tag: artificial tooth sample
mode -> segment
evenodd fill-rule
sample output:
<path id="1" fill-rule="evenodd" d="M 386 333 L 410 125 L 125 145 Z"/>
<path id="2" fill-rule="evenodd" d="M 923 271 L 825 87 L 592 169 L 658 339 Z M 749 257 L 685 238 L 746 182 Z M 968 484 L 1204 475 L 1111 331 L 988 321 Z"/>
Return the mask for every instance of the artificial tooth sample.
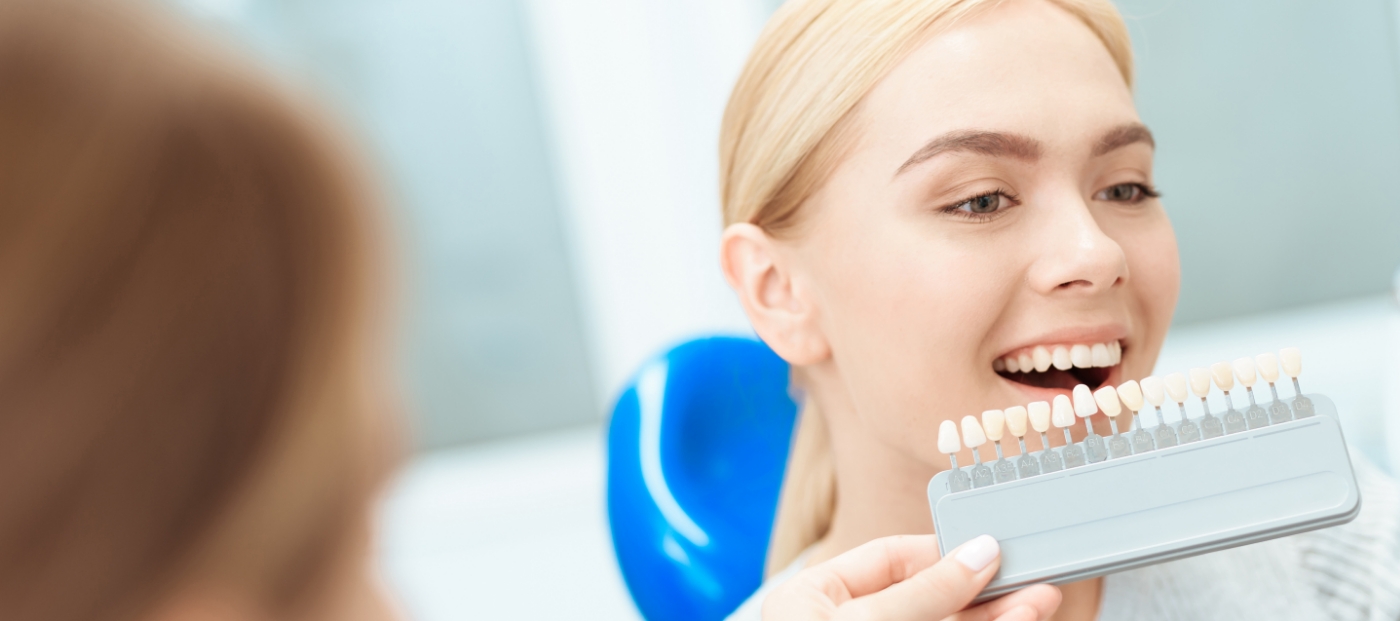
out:
<path id="1" fill-rule="evenodd" d="M 1227 406 L 1227 410 L 1222 416 L 1225 434 L 1232 434 L 1247 431 L 1247 425 L 1243 413 L 1236 410 L 1230 397 L 1230 391 L 1234 386 L 1234 377 L 1233 370 L 1229 363 L 1223 362 L 1217 362 L 1210 367 L 1211 376 L 1215 386 L 1222 390 Z"/>
<path id="2" fill-rule="evenodd" d="M 1072 362 L 1069 350 L 1062 346 L 1056 346 L 1052 351 L 1052 366 L 1058 370 L 1064 371 L 1069 369 L 1074 366 Z"/>
<path id="3" fill-rule="evenodd" d="M 1108 440 L 1108 455 L 1110 459 L 1114 459 L 1127 456 L 1132 454 L 1128 440 L 1120 434 L 1116 420 L 1122 411 L 1122 405 L 1118 391 L 1111 386 L 1104 386 L 1094 392 L 1094 398 L 1100 409 L 1109 419 L 1112 434 Z M 1138 398 L 1139 408 L 1141 401 L 1141 396 L 1139 393 Z M 1135 389 L 1136 384 L 1132 384 Z"/>
<path id="4" fill-rule="evenodd" d="M 1049 403 L 1042 401 L 1029 403 L 1027 407 L 1029 420 L 1033 429 L 1040 433 L 1043 447 L 1039 455 L 1040 465 L 1042 472 L 1049 473 L 1064 470 L 1064 462 L 1059 452 L 1051 449 L 1047 433 L 1051 425 L 1051 408 Z"/>
<path id="5" fill-rule="evenodd" d="M 951 464 L 950 476 L 948 478 L 949 487 L 951 492 L 957 492 L 971 489 L 971 480 L 967 473 L 960 469 L 957 463 L 956 454 L 961 447 L 958 435 L 957 425 L 952 420 L 945 420 L 940 425 L 938 437 L 938 450 L 949 457 Z"/>
<path id="6" fill-rule="evenodd" d="M 1081 368 L 1088 368 L 1092 367 L 1092 355 L 1089 346 L 1081 344 L 1076 344 L 1069 349 L 1071 361 L 1074 367 Z"/>
<path id="7" fill-rule="evenodd" d="M 1201 439 L 1200 427 L 1190 419 L 1184 407 L 1184 403 L 1188 397 L 1188 384 L 1185 376 L 1181 373 L 1173 373 L 1165 377 L 1164 384 L 1167 394 L 1171 400 L 1177 403 L 1180 415 L 1180 420 L 1176 429 L 1179 442 L 1183 444 L 1194 442 Z M 1163 447 L 1159 437 L 1158 447 Z"/>
<path id="8" fill-rule="evenodd" d="M 1016 373 L 1021 371 L 1018 361 L 1016 358 L 1008 356 L 1004 360 L 1003 365 L 1008 373 Z"/>
<path id="9" fill-rule="evenodd" d="M 1159 430 L 1163 428 L 1171 432 L 1170 445 L 1175 445 L 1176 441 L 1175 432 L 1161 423 L 1162 417 L 1160 405 L 1164 397 L 1161 380 L 1155 377 L 1147 377 L 1140 385 L 1131 379 L 1118 387 L 1119 396 L 1133 413 L 1133 431 L 1130 440 L 1134 453 L 1141 453 L 1153 450 L 1155 446 L 1152 436 L 1142 425 L 1139 414 L 1144 406 L 1144 397 L 1156 407 Z"/>
<path id="10" fill-rule="evenodd" d="M 1037 346 L 1031 351 L 1031 356 L 1035 371 L 1040 372 L 1045 372 L 1050 368 L 1052 361 L 1052 357 L 1049 350 L 1043 346 Z"/>
<path id="11" fill-rule="evenodd" d="M 989 410 L 982 413 L 982 424 L 988 439 L 992 441 L 998 459 L 992 466 L 994 477 L 996 483 L 1010 482 L 1016 480 L 1016 470 L 1014 465 L 1009 461 L 1005 459 L 1001 443 L 1005 426 L 1005 413 L 1001 410 Z"/>
<path id="12" fill-rule="evenodd" d="M 1267 412 L 1257 404 L 1252 388 L 1257 380 L 1256 368 L 1253 359 L 1246 357 L 1235 360 L 1232 365 L 1235 375 L 1240 384 L 1245 387 L 1250 405 L 1244 413 L 1248 428 L 1253 429 L 1269 425 L 1269 420 Z"/>
<path id="13" fill-rule="evenodd" d="M 1121 363 L 1122 355 L 1122 351 L 1121 344 L 1117 341 L 1113 341 L 1109 346 L 1111 366 L 1116 366 Z"/>
<path id="14" fill-rule="evenodd" d="M 1191 368 L 1189 374 L 1191 391 L 1201 400 L 1204 415 L 1200 425 L 1202 439 L 1209 439 L 1223 435 L 1223 426 L 1220 420 L 1211 413 L 1207 399 L 1211 388 L 1211 375 L 1207 369 L 1199 368 Z"/>
<path id="15" fill-rule="evenodd" d="M 1298 380 L 1301 370 L 1301 352 L 1297 347 L 1280 349 L 1279 357 L 1284 373 L 1291 378 L 1295 392 L 1295 396 L 1292 403 L 1293 412 L 1297 418 L 1303 418 L 1315 415 L 1315 410 L 1311 401 L 1301 391 Z"/>
<path id="16" fill-rule="evenodd" d="M 990 468 L 981 462 L 979 448 L 988 440 L 977 418 L 969 415 L 962 418 L 963 443 L 972 450 L 974 464 L 970 472 L 973 488 L 979 488 L 993 485 L 994 477 Z"/>
<path id="17" fill-rule="evenodd" d="M 1104 344 L 1101 343 L 1091 346 L 1091 356 L 1093 367 L 1105 367 L 1112 366 L 1111 357 L 1108 347 Z"/>
<path id="18" fill-rule="evenodd" d="M 1024 437 L 1027 433 L 1028 413 L 1026 408 L 1022 406 L 1014 406 L 1005 410 L 1004 414 L 1007 430 L 1017 438 L 1020 453 L 1016 461 L 1017 470 L 1020 478 L 1027 478 L 1040 474 L 1040 467 L 1039 460 L 1029 455 L 1025 443 Z"/>
<path id="19" fill-rule="evenodd" d="M 1070 427 L 1075 423 L 1075 413 L 1069 397 L 1063 394 L 1055 396 L 1052 402 L 1052 421 L 1055 426 L 1062 429 L 1067 444 L 1061 450 L 1065 468 L 1073 468 L 1087 464 L 1084 449 L 1080 444 L 1073 442 L 1070 432 Z"/>
<path id="20" fill-rule="evenodd" d="M 1275 384 L 1279 377 L 1279 372 L 1277 359 L 1273 353 L 1264 353 L 1255 357 L 1255 361 L 1259 374 L 1269 385 L 1273 401 L 1269 405 L 1270 420 L 1273 425 L 1293 419 L 1292 412 L 1278 397 L 1277 390 Z"/>
<path id="21" fill-rule="evenodd" d="M 1083 419 L 1087 432 L 1083 445 L 1086 459 L 1090 463 L 1097 463 L 1107 459 L 1107 451 L 1103 438 L 1094 431 L 1091 420 L 1092 415 L 1099 411 L 1094 397 L 1087 385 L 1079 384 L 1073 390 L 1073 404 L 1076 415 Z"/>

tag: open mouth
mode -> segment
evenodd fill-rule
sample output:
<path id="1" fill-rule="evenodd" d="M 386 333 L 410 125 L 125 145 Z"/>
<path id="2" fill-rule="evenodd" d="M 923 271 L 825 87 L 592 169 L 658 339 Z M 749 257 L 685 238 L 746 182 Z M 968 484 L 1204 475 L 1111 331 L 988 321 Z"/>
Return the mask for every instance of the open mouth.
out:
<path id="1" fill-rule="evenodd" d="M 1032 387 L 1071 390 L 1078 384 L 1087 385 L 1091 390 L 1099 388 L 1108 381 L 1114 369 L 1122 362 L 1123 346 L 1118 340 L 1104 343 L 1089 343 L 1034 346 L 1011 352 L 994 361 L 993 368 L 997 374 L 1011 381 Z"/>

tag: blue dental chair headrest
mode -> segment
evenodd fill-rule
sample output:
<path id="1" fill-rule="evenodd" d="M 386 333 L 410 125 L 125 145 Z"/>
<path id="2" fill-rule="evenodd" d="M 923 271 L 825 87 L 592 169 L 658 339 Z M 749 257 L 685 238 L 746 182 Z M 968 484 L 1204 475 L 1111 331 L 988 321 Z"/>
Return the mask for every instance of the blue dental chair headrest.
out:
<path id="1" fill-rule="evenodd" d="M 760 341 L 746 338 L 714 337 L 691 340 L 646 363 L 622 392 L 614 408 L 608 432 L 608 513 L 614 547 L 625 582 L 644 617 L 649 620 L 720 621 L 761 585 L 764 561 L 797 411 L 789 392 L 789 366 Z"/>

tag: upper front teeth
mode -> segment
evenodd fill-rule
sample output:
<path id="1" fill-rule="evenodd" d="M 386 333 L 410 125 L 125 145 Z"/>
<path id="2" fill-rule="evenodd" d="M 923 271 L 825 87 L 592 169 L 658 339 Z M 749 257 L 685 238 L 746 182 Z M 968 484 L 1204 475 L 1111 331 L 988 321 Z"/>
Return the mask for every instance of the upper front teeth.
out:
<path id="1" fill-rule="evenodd" d="M 1043 372 L 1052 367 L 1061 370 L 1067 370 L 1074 367 L 1085 368 L 1115 366 L 1121 362 L 1122 350 L 1120 342 L 1114 341 L 1105 343 L 1044 346 L 1037 346 L 1028 351 L 1022 351 L 1015 355 L 1008 355 L 994 361 L 993 366 L 996 371 L 1006 371 L 1011 373 L 1036 371 Z"/>

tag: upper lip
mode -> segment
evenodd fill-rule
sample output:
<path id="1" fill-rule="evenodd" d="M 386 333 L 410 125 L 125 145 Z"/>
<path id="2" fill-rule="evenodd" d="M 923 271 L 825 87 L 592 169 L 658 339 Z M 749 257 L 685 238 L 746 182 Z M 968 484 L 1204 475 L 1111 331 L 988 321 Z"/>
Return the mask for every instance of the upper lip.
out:
<path id="1" fill-rule="evenodd" d="M 1122 324 L 1114 323 L 1095 326 L 1084 326 L 1061 328 L 1029 338 L 1013 347 L 1007 348 L 995 357 L 1001 358 L 1013 353 L 1040 345 L 1045 346 L 1106 343 L 1112 341 L 1124 341 L 1128 335 L 1128 329 Z"/>

